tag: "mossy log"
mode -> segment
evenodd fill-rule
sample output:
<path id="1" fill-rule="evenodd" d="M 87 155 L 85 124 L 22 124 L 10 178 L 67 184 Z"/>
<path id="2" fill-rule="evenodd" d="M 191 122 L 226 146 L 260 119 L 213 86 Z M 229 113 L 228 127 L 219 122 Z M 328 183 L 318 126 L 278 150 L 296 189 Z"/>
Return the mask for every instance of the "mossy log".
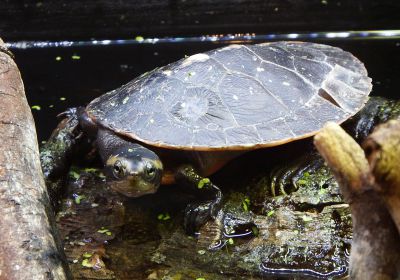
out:
<path id="1" fill-rule="evenodd" d="M 397 132 L 392 123 L 385 125 L 393 132 L 378 132 L 378 130 L 365 141 L 369 156 L 370 164 L 365 156 L 364 150 L 339 126 L 333 123 L 327 123 L 319 134 L 315 135 L 314 142 L 316 147 L 331 168 L 339 184 L 345 199 L 350 205 L 353 222 L 353 238 L 350 259 L 350 279 L 397 279 L 400 274 L 400 236 L 388 210 L 391 207 L 386 207 L 385 201 L 394 201 L 388 197 L 394 195 L 393 192 L 386 191 L 382 192 L 387 196 L 382 197 L 376 190 L 386 190 L 388 179 L 398 177 L 398 159 L 394 160 L 389 156 L 398 154 L 400 135 L 397 127 Z M 393 138 L 381 137 L 382 134 L 392 134 Z"/>
<path id="2" fill-rule="evenodd" d="M 54 223 L 52 221 L 52 213 L 49 209 L 49 201 L 40 165 L 34 121 L 24 93 L 24 88 L 19 71 L 10 53 L 5 47 L 3 42 L 0 38 L 0 158 L 0 279 L 67 279 L 68 275 L 62 251 L 57 246 Z"/>

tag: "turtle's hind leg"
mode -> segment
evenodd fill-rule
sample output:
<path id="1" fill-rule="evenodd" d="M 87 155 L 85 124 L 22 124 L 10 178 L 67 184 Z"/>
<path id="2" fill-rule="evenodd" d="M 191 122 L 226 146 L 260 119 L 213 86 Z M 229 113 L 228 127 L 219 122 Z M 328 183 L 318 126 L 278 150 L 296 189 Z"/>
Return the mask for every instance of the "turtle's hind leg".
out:
<path id="1" fill-rule="evenodd" d="M 210 181 L 210 179 L 200 176 L 192 166 L 186 165 L 179 168 L 176 175 L 176 182 L 197 192 L 205 199 L 198 202 L 189 204 L 185 210 L 184 226 L 187 233 L 189 234 L 193 234 L 210 219 L 215 219 L 221 207 L 222 193 L 220 189 Z"/>

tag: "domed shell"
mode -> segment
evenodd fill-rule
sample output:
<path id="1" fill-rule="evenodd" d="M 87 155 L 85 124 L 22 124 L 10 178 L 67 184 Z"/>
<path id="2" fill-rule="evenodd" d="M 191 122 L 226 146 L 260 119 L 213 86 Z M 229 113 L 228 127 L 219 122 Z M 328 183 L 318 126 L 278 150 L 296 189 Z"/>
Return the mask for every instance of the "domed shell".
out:
<path id="1" fill-rule="evenodd" d="M 360 110 L 366 102 L 372 87 L 371 81 L 363 64 L 351 54 L 339 48 L 320 44 L 300 42 L 275 42 L 253 45 L 233 45 L 191 56 L 144 74 L 121 87 L 105 94 L 92 101 L 87 108 L 88 114 L 95 122 L 120 134 L 150 145 L 174 149 L 197 150 L 232 150 L 249 149 L 272 146 L 311 136 L 318 132 L 327 121 L 342 122 Z"/>

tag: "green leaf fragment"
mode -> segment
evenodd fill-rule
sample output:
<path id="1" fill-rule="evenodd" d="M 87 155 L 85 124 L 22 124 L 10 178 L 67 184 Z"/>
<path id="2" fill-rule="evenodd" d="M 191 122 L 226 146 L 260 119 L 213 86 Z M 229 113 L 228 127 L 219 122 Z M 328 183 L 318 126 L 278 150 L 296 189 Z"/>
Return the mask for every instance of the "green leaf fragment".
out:
<path id="1" fill-rule="evenodd" d="M 90 172 L 96 172 L 100 170 L 96 168 L 85 168 L 84 171 L 89 173 Z"/>
<path id="2" fill-rule="evenodd" d="M 60 97 L 59 100 L 64 101 L 66 100 L 66 97 Z"/>
<path id="3" fill-rule="evenodd" d="M 76 204 L 80 204 L 83 199 L 85 199 L 85 196 L 83 195 L 77 195 L 74 200 Z"/>
<path id="4" fill-rule="evenodd" d="M 70 57 L 74 60 L 79 60 L 81 57 L 79 55 L 75 54 L 74 54 Z"/>
<path id="5" fill-rule="evenodd" d="M 158 220 L 165 221 L 171 219 L 171 217 L 169 213 L 164 213 L 166 214 L 159 214 L 157 217 Z"/>
<path id="6" fill-rule="evenodd" d="M 32 107 L 31 105 L 31 109 L 39 111 L 40 109 L 41 111 L 41 106 L 37 105 L 33 105 Z"/>
<path id="7" fill-rule="evenodd" d="M 57 61 L 61 61 L 62 59 L 62 57 L 60 56 L 58 56 L 54 59 Z"/>
<path id="8" fill-rule="evenodd" d="M 136 36 L 135 39 L 135 41 L 139 42 L 143 42 L 144 41 L 144 37 L 140 36 Z"/>
<path id="9" fill-rule="evenodd" d="M 81 256 L 84 258 L 89 258 L 93 255 L 90 253 L 86 252 Z"/>
<path id="10" fill-rule="evenodd" d="M 210 183 L 211 182 L 209 178 L 205 178 L 201 179 L 198 183 L 198 189 L 202 189 L 205 185 Z"/>
<path id="11" fill-rule="evenodd" d="M 307 184 L 307 180 L 301 179 L 300 178 L 297 182 L 297 184 L 302 185 L 306 185 Z"/>
<path id="12" fill-rule="evenodd" d="M 102 227 L 96 232 L 104 234 L 107 232 L 109 232 L 109 230 L 103 227 Z"/>
<path id="13" fill-rule="evenodd" d="M 234 244 L 234 240 L 231 238 L 228 239 L 228 244 L 233 245 Z"/>
<path id="14" fill-rule="evenodd" d="M 90 263 L 89 259 L 83 259 L 82 263 L 80 264 L 84 267 L 92 268 L 94 266 Z"/>
<path id="15" fill-rule="evenodd" d="M 250 201 L 250 200 L 247 196 L 242 203 L 242 205 L 243 209 L 247 212 L 249 211 Z"/>
<path id="16" fill-rule="evenodd" d="M 267 215 L 268 217 L 272 216 L 275 212 L 275 210 L 272 210 L 268 212 Z"/>
<path id="17" fill-rule="evenodd" d="M 327 193 L 327 190 L 323 188 L 321 188 L 318 193 L 319 195 L 323 195 Z"/>
<path id="18" fill-rule="evenodd" d="M 196 280 L 205 280 L 207 279 L 200 277 L 202 278 L 196 278 Z"/>
<path id="19" fill-rule="evenodd" d="M 258 236 L 259 234 L 259 229 L 255 226 L 254 225 L 251 229 L 254 236 Z"/>
<path id="20" fill-rule="evenodd" d="M 308 222 L 313 220 L 314 219 L 310 216 L 304 215 L 302 217 L 303 221 Z"/>
<path id="21" fill-rule="evenodd" d="M 80 174 L 75 171 L 72 171 L 72 169 L 69 173 L 69 175 L 75 179 L 79 179 L 80 178 Z"/>

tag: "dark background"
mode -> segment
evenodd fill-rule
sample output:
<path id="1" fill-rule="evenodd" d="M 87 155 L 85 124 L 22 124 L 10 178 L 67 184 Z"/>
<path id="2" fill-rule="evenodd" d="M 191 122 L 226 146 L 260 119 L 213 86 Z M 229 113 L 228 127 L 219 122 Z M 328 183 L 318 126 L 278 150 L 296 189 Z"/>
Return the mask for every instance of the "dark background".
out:
<path id="1" fill-rule="evenodd" d="M 396 0 L 246 0 L 138 0 L 134 1 L 122 0 L 17 0 L 0 0 L 0 36 L 9 41 L 22 40 L 71 40 L 96 38 L 100 39 L 127 38 L 134 38 L 137 34 L 145 37 L 170 36 L 190 36 L 225 33 L 243 33 L 298 32 L 344 30 L 399 29 L 400 14 L 400 1 Z"/>

